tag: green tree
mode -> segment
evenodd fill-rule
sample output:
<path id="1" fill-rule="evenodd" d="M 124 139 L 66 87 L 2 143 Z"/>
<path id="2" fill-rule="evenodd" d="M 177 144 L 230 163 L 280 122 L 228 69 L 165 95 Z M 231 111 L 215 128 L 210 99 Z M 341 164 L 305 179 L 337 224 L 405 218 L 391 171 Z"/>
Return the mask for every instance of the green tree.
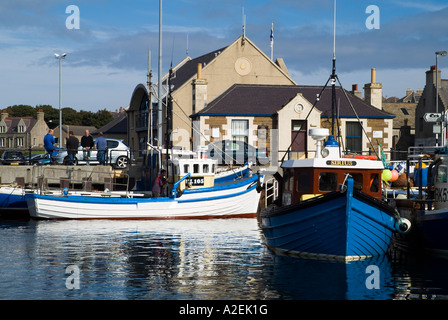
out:
<path id="1" fill-rule="evenodd" d="M 36 117 L 37 111 L 32 106 L 26 105 L 14 105 L 6 108 L 7 111 L 10 117 Z"/>
<path id="2" fill-rule="evenodd" d="M 95 115 L 96 120 L 95 125 L 95 127 L 100 128 L 112 121 L 114 118 L 111 113 L 111 112 L 105 109 L 101 110 L 99 110 Z"/>
<path id="3" fill-rule="evenodd" d="M 44 113 L 44 119 L 48 126 L 53 129 L 57 127 L 59 124 L 59 110 L 54 108 L 50 105 L 37 105 L 35 109 L 36 109 L 36 112 L 41 109 Z"/>

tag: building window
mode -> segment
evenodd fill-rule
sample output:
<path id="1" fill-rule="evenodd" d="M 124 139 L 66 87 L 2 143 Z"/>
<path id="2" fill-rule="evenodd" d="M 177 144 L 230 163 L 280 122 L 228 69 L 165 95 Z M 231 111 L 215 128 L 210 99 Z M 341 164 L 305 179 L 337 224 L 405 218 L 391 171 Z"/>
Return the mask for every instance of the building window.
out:
<path id="1" fill-rule="evenodd" d="M 346 149 L 350 151 L 351 152 L 361 153 L 362 151 L 362 128 L 360 123 L 358 122 L 347 122 L 346 125 Z"/>
<path id="2" fill-rule="evenodd" d="M 18 137 L 20 138 L 16 138 L 16 146 L 19 147 L 23 147 L 24 145 L 24 141 L 23 137 Z"/>
<path id="3" fill-rule="evenodd" d="M 1 127 L 0 125 L 0 133 L 6 133 L 6 126 L 2 125 Z"/>
<path id="4" fill-rule="evenodd" d="M 5 138 L 0 138 L 0 147 L 5 147 Z"/>
<path id="5" fill-rule="evenodd" d="M 235 141 L 241 141 L 247 143 L 248 143 L 249 125 L 249 121 L 247 120 L 232 120 L 231 126 L 232 140 Z"/>
<path id="6" fill-rule="evenodd" d="M 26 130 L 25 126 L 23 125 L 19 125 L 18 128 L 18 133 L 24 133 Z"/>

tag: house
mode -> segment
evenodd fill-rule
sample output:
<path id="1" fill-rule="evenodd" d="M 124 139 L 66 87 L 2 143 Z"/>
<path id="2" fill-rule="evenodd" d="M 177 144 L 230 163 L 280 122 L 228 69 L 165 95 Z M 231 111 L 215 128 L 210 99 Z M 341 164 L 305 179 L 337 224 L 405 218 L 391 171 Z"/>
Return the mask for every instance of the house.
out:
<path id="1" fill-rule="evenodd" d="M 0 148 L 9 149 L 16 148 L 20 149 L 37 148 L 43 148 L 43 140 L 46 133 L 48 132 L 49 128 L 44 119 L 44 111 L 38 110 L 36 118 L 30 117 L 10 117 L 6 110 L 3 110 L 0 117 Z"/>
<path id="2" fill-rule="evenodd" d="M 407 157 L 409 147 L 414 146 L 415 136 L 415 112 L 422 93 L 422 90 L 413 91 L 408 89 L 405 96 L 401 99 L 397 98 L 391 99 L 384 99 L 383 104 L 383 110 L 396 116 L 393 122 L 393 139 L 391 153 L 391 160 L 405 160 Z"/>
<path id="3" fill-rule="evenodd" d="M 272 60 L 268 57 L 247 37 L 241 36 L 228 46 L 211 52 L 194 59 L 187 57 L 183 61 L 173 68 L 170 84 L 172 90 L 173 104 L 173 126 L 172 137 L 173 145 L 189 150 L 193 149 L 197 144 L 193 139 L 195 130 L 190 115 L 196 114 L 206 107 L 208 103 L 219 96 L 230 87 L 237 83 L 243 84 L 272 85 L 296 85 L 295 81 L 291 78 L 282 59 Z M 139 84 L 133 92 L 128 113 L 128 145 L 135 150 L 145 150 L 148 134 L 148 90 L 143 84 Z M 158 137 L 157 129 L 154 129 L 153 135 L 160 140 L 161 145 L 165 137 Z M 157 112 L 154 112 L 153 122 L 157 123 Z M 166 85 L 168 75 L 162 80 Z M 151 102 L 157 102 L 156 98 L 152 97 Z M 162 114 L 166 114 L 165 107 Z M 162 95 L 166 96 L 166 90 Z"/>
<path id="4" fill-rule="evenodd" d="M 205 145 L 216 140 L 241 140 L 259 148 L 268 148 L 273 159 L 271 165 L 276 166 L 278 161 L 284 157 L 286 151 L 290 151 L 288 156 L 295 158 L 314 156 L 315 142 L 307 133 L 313 127 L 329 128 L 331 132 L 342 137 L 343 146 L 354 153 L 371 153 L 378 150 L 379 144 L 387 151 L 392 145 L 392 125 L 394 116 L 370 104 L 340 87 L 336 87 L 337 112 L 339 116 L 339 125 L 332 131 L 332 87 L 314 86 L 280 85 L 235 84 L 211 102 L 203 109 L 191 116 L 196 127 L 200 129 L 194 139 Z"/>
<path id="5" fill-rule="evenodd" d="M 431 66 L 430 70 L 426 71 L 426 83 L 416 109 L 415 116 L 415 146 L 434 146 L 442 142 L 441 136 L 442 132 L 440 128 L 440 122 L 426 122 L 423 116 L 427 113 L 443 113 L 448 108 L 448 80 L 444 79 L 441 79 L 441 70 L 437 70 L 436 66 Z M 436 83 L 438 84 L 437 97 L 436 90 Z M 438 99 L 438 107 L 436 104 L 436 99 Z"/>

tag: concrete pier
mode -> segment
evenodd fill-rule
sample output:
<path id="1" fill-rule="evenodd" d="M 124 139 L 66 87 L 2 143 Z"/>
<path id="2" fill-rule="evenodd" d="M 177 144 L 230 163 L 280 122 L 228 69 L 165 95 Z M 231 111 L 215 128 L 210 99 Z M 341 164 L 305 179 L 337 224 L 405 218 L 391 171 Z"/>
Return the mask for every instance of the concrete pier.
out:
<path id="1" fill-rule="evenodd" d="M 10 166 L 2 165 L 0 168 L 0 183 L 3 185 L 11 184 L 12 185 L 35 186 L 39 184 L 39 179 L 45 179 L 45 182 L 49 184 L 60 184 L 62 180 L 69 180 L 76 183 L 81 183 L 86 180 L 87 180 L 94 184 L 105 184 L 105 179 L 114 179 L 127 177 L 129 171 L 125 170 L 115 170 L 110 166 L 66 166 L 62 165 L 42 166 Z"/>

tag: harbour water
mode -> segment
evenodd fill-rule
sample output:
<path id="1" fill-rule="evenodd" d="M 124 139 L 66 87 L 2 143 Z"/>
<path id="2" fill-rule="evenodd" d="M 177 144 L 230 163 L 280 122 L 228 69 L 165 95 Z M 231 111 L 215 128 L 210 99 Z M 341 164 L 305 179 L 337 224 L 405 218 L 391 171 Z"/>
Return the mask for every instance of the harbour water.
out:
<path id="1" fill-rule="evenodd" d="M 395 254 L 347 263 L 310 260 L 285 256 L 276 256 L 263 245 L 263 237 L 256 219 L 229 219 L 223 220 L 118 221 L 103 220 L 91 221 L 56 221 L 0 220 L 0 299 L 6 300 L 345 300 L 444 299 L 448 297 L 448 259 L 410 254 Z"/>

